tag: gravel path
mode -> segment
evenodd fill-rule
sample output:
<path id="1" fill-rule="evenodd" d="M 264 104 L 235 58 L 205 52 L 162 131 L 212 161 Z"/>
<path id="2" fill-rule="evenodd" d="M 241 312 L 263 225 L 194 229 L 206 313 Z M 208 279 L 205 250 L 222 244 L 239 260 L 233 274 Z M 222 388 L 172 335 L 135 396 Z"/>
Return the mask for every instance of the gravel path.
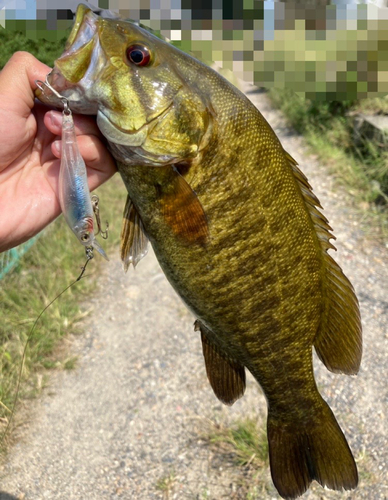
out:
<path id="1" fill-rule="evenodd" d="M 213 395 L 206 378 L 199 337 L 193 330 L 193 318 L 172 290 L 152 253 L 125 276 L 117 257 L 103 267 L 101 279 L 102 289 L 86 304 L 94 311 L 85 327 L 85 334 L 73 342 L 72 351 L 80 356 L 76 370 L 56 374 L 44 396 L 36 402 L 33 418 L 1 469 L 0 499 L 157 499 L 279 498 L 271 484 L 267 466 L 261 474 L 262 486 L 249 487 L 253 473 L 239 470 L 232 464 L 232 454 L 219 452 L 208 445 L 205 438 L 213 424 L 228 425 L 246 416 L 255 415 L 264 423 L 265 403 L 257 384 L 249 377 L 245 396 L 231 408 L 222 406 Z M 337 260 L 354 285 L 360 301 L 364 328 L 364 357 L 361 371 L 357 378 L 330 374 L 321 363 L 316 362 L 316 375 L 321 392 L 332 408 L 345 432 L 359 465 L 360 485 L 356 492 L 338 493 L 325 490 L 314 484 L 304 499 L 388 499 L 387 386 L 387 321 L 388 315 L 386 249 L 365 236 L 358 214 L 351 207 L 350 196 L 336 186 L 326 167 L 307 154 L 303 140 L 288 127 L 279 112 L 272 110 L 265 95 L 246 87 L 249 96 L 270 122 L 285 148 L 299 163 L 311 182 L 337 237 Z"/>

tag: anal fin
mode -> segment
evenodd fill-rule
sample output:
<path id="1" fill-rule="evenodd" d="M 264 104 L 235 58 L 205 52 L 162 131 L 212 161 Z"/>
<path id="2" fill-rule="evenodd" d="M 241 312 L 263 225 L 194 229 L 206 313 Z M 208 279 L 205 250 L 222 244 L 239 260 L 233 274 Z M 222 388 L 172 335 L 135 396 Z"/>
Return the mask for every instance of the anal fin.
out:
<path id="1" fill-rule="evenodd" d="M 148 240 L 147 235 L 146 237 L 141 219 L 129 196 L 128 195 L 123 215 L 123 220 L 121 234 L 121 246 L 120 251 L 125 273 L 127 271 L 131 263 L 132 263 L 135 269 L 138 262 L 147 254 Z"/>
<path id="2" fill-rule="evenodd" d="M 215 394 L 220 401 L 227 405 L 231 405 L 244 394 L 246 384 L 245 369 L 243 365 L 236 361 L 225 356 L 222 351 L 211 343 L 206 335 L 207 329 L 197 320 L 195 323 L 195 330 L 201 330 L 201 335 L 202 345 L 207 375 L 211 386 Z"/>

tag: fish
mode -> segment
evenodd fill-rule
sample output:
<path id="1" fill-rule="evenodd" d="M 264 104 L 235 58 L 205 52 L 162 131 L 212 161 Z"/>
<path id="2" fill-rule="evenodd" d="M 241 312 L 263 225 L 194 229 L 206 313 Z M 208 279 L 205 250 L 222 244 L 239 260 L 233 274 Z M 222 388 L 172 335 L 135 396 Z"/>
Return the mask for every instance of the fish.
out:
<path id="1" fill-rule="evenodd" d="M 74 26 L 61 56 L 56 61 L 49 79 L 51 85 L 68 99 L 73 112 L 95 115 L 98 127 L 106 139 L 128 193 L 123 217 L 121 255 L 125 267 L 136 265 L 145 252 L 149 240 L 166 277 L 196 319 L 194 329 L 200 334 L 207 377 L 217 399 L 230 406 L 244 394 L 248 369 L 263 390 L 268 405 L 267 424 L 270 468 L 273 482 L 280 495 L 286 499 L 296 498 L 305 492 L 314 479 L 331 490 L 354 489 L 358 482 L 357 467 L 346 439 L 332 411 L 318 390 L 313 373 L 312 347 L 326 367 L 334 373 L 357 374 L 362 354 L 362 337 L 359 305 L 352 285 L 328 251 L 334 249 L 332 229 L 310 184 L 294 159 L 286 152 L 269 124 L 247 97 L 211 68 L 133 22 L 101 18 L 81 4 L 77 10 Z M 47 104 L 61 107 L 61 101 L 43 96 L 38 89 L 36 96 Z"/>

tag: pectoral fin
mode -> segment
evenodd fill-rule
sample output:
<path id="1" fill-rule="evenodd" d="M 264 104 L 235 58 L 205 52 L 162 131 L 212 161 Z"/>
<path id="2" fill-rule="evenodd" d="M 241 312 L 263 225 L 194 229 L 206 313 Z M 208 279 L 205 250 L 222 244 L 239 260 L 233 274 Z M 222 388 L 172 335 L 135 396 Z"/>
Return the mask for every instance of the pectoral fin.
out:
<path id="1" fill-rule="evenodd" d="M 206 336 L 206 328 L 197 320 L 195 323 L 195 330 L 200 330 L 204 357 L 207 375 L 212 388 L 215 394 L 220 401 L 227 405 L 231 405 L 244 394 L 246 382 L 245 381 L 245 367 L 236 361 L 229 358 L 223 354 L 221 350 L 213 345 Z"/>
<path id="2" fill-rule="evenodd" d="M 161 192 L 160 201 L 163 217 L 174 233 L 188 243 L 193 244 L 197 243 L 204 246 L 208 240 L 209 234 L 206 216 L 203 208 L 196 194 L 180 173 L 175 169 L 171 177 L 167 186 L 163 186 L 163 191 Z"/>
<path id="3" fill-rule="evenodd" d="M 145 233 L 141 219 L 129 196 L 128 195 L 124 211 L 121 235 L 121 260 L 122 260 L 125 272 L 127 271 L 131 263 L 132 263 L 135 269 L 137 263 L 148 253 L 148 239 Z"/>

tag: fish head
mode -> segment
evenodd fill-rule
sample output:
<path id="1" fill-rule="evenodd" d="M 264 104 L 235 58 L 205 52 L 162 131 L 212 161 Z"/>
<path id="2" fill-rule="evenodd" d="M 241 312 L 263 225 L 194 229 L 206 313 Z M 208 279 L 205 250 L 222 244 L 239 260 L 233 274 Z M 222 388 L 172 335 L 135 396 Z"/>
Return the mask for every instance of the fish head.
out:
<path id="1" fill-rule="evenodd" d="M 136 162 L 163 164 L 179 161 L 183 158 L 195 156 L 209 124 L 209 115 L 206 103 L 191 87 L 181 70 L 181 57 L 189 57 L 145 29 L 131 22 L 121 20 L 102 18 L 81 4 L 77 10 L 75 22 L 61 57 L 55 61 L 55 66 L 47 78 L 49 85 L 68 100 L 69 108 L 76 113 L 97 115 L 97 125 L 112 147 L 112 152 L 118 160 L 129 163 L 131 154 L 136 156 Z M 47 87 L 36 91 L 36 96 L 45 103 L 63 108 L 63 101 Z"/>

